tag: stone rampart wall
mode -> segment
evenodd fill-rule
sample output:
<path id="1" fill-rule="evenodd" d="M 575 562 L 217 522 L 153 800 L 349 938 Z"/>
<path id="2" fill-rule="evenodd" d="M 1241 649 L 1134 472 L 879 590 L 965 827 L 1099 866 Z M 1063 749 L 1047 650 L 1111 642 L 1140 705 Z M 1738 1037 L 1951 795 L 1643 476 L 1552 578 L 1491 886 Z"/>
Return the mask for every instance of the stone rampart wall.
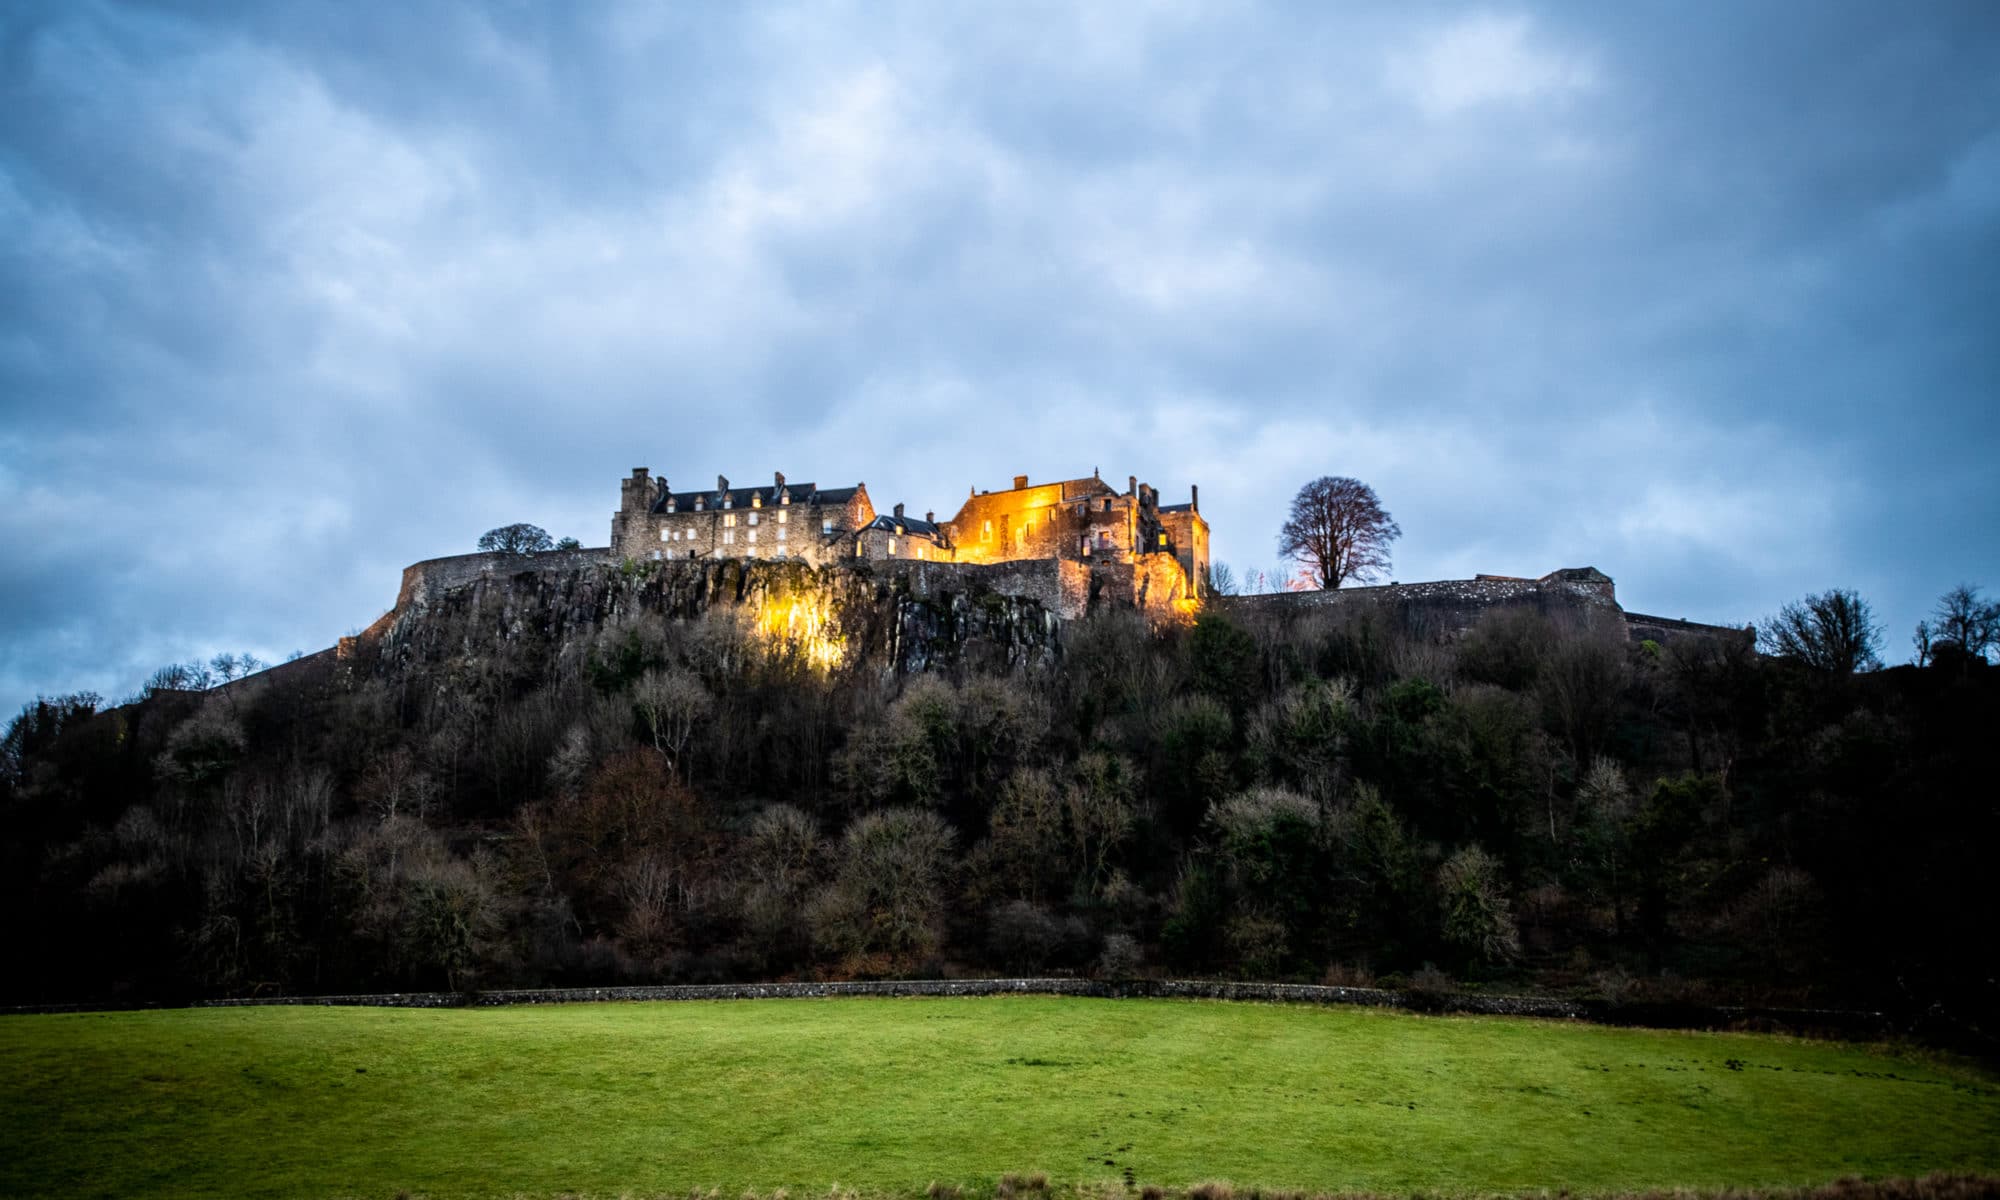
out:
<path id="1" fill-rule="evenodd" d="M 1663 644 L 1694 638 L 1709 639 L 1736 640 L 1749 644 L 1754 643 L 1755 635 L 1753 628 L 1710 625 L 1671 618 L 1626 612 L 1625 617 L 1631 638 L 1635 641 L 1651 640 Z"/>
<path id="2" fill-rule="evenodd" d="M 484 578 L 527 571 L 569 571 L 613 562 L 610 548 L 585 548 L 573 550 L 555 550 L 525 555 L 484 552 L 424 560 L 405 568 L 396 604 L 398 610 L 430 604 L 447 591 Z"/>
<path id="3" fill-rule="evenodd" d="M 1478 579 L 1456 580 L 1237 596 L 1214 596 L 1208 602 L 1223 615 L 1286 617 L 1340 608 L 1376 605 L 1395 610 L 1410 625 L 1432 633 L 1454 634 L 1470 628 L 1486 613 L 1501 608 L 1528 608 L 1551 615 L 1564 614 L 1622 617 L 1621 610 L 1602 585 L 1588 581 L 1555 579 L 1543 580 Z"/>

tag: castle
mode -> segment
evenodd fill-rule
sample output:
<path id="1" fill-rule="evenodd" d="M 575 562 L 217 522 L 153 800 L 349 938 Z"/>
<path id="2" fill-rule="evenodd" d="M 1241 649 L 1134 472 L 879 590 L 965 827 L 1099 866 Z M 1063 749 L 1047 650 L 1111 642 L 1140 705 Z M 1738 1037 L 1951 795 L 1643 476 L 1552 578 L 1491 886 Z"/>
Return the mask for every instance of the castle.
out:
<path id="1" fill-rule="evenodd" d="M 729 558 L 801 561 L 818 567 L 846 561 L 929 561 L 980 565 L 1051 560 L 1086 566 L 1125 565 L 1155 576 L 1170 564 L 1180 578 L 1170 592 L 1197 601 L 1207 589 L 1210 534 L 1194 487 L 1186 504 L 1161 505 L 1158 490 L 1131 475 L 1121 492 L 1097 475 L 1032 485 L 1026 475 L 1015 475 L 1010 488 L 994 492 L 973 488 L 954 516 L 941 522 L 929 510 L 919 520 L 897 502 L 890 513 L 877 513 L 863 483 L 837 488 L 791 483 L 779 472 L 768 486 L 738 487 L 720 475 L 713 489 L 678 492 L 642 466 L 621 482 L 621 505 L 612 518 L 610 552 L 614 558 L 647 561 Z"/>

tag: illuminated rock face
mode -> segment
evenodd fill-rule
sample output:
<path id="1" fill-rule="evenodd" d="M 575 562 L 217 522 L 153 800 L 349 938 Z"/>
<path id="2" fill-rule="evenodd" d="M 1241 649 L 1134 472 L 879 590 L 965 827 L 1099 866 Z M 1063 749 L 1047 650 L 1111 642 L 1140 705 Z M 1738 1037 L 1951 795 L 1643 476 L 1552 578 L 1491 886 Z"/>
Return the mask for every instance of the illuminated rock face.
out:
<path id="1" fill-rule="evenodd" d="M 1057 661 L 1064 616 L 1080 615 L 1089 595 L 1088 573 L 1071 564 L 1047 562 L 985 566 L 920 562 L 828 565 L 724 559 L 667 562 L 610 561 L 600 550 L 596 561 L 519 558 L 481 570 L 420 564 L 409 573 L 397 608 L 363 636 L 349 658 L 388 676 L 502 659 L 560 673 L 586 670 L 594 654 L 634 630 L 702 638 L 707 650 L 780 669 L 826 674 L 855 669 L 900 673 L 967 666 L 990 671 L 1039 668 Z"/>

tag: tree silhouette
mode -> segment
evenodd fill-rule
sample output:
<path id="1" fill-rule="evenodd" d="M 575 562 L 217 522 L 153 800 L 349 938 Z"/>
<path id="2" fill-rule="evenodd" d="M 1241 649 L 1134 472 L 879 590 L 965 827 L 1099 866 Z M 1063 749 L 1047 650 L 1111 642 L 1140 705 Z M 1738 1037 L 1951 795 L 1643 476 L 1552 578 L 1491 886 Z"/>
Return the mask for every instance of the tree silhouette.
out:
<path id="1" fill-rule="evenodd" d="M 521 555 L 547 551 L 554 548 L 554 541 L 544 529 L 528 523 L 516 523 L 490 530 L 480 537 L 477 545 L 480 551 L 493 551 Z"/>
<path id="2" fill-rule="evenodd" d="M 1300 562 L 1311 582 L 1323 589 L 1336 589 L 1348 580 L 1365 581 L 1387 574 L 1390 563 L 1389 545 L 1402 533 L 1371 487 L 1353 478 L 1325 476 L 1303 485 L 1292 503 L 1290 514 L 1279 532 L 1279 553 Z"/>
<path id="3" fill-rule="evenodd" d="M 1881 634 L 1870 605 L 1854 591 L 1837 588 L 1784 605 L 1775 616 L 1765 621 L 1758 631 L 1759 646 L 1767 654 L 1795 659 L 1813 668 L 1835 674 L 1846 674 L 1880 665 L 1876 650 Z"/>

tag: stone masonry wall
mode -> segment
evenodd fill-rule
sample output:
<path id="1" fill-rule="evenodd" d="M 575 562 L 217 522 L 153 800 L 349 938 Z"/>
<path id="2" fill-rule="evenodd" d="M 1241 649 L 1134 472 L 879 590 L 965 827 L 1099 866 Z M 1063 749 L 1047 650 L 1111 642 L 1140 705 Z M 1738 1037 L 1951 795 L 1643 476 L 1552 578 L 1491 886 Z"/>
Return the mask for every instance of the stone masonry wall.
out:
<path id="1" fill-rule="evenodd" d="M 447 591 L 481 579 L 527 571 L 568 571 L 598 566 L 612 561 L 610 548 L 586 548 L 574 550 L 555 550 L 528 555 L 487 552 L 459 555 L 421 561 L 405 568 L 396 604 L 398 611 L 430 603 Z"/>

